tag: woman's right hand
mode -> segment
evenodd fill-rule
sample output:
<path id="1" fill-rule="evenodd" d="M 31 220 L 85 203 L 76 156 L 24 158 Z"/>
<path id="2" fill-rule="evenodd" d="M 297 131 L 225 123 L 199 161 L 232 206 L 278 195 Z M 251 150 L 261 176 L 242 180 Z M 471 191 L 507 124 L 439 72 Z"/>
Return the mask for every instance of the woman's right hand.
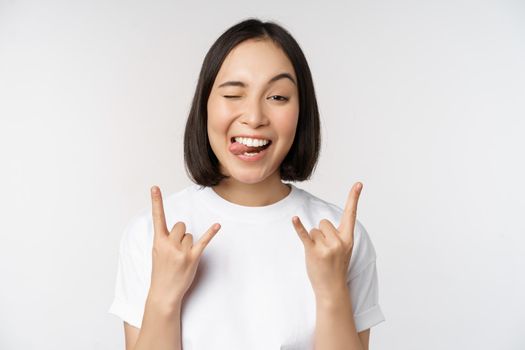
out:
<path id="1" fill-rule="evenodd" d="M 212 225 L 196 244 L 193 244 L 193 237 L 191 233 L 186 233 L 186 228 L 183 222 L 176 222 L 171 231 L 167 229 L 161 192 L 159 187 L 154 186 L 151 188 L 152 210 L 152 216 L 154 228 L 154 235 L 152 253 L 152 270 L 150 290 L 150 294 L 153 293 L 157 300 L 170 305 L 181 302 L 184 295 L 192 283 L 202 254 L 205 248 L 220 228 L 220 224 L 216 223 Z"/>

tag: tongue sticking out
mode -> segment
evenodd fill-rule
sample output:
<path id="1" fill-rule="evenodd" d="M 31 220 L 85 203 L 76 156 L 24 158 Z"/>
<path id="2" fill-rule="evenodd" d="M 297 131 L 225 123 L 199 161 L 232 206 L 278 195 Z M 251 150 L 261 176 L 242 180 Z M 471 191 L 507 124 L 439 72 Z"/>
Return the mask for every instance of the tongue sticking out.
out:
<path id="1" fill-rule="evenodd" d="M 246 152 L 252 153 L 253 152 L 258 152 L 267 147 L 263 146 L 259 147 L 250 147 L 241 143 L 237 142 L 233 142 L 230 146 L 229 149 L 232 153 L 236 155 L 240 155 Z"/>

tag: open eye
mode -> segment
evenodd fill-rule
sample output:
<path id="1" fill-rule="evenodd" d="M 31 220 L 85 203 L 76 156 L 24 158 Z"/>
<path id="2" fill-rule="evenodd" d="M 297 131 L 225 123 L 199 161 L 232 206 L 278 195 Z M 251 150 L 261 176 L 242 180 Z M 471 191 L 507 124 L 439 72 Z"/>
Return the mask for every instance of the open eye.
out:
<path id="1" fill-rule="evenodd" d="M 272 98 L 276 97 L 277 99 L 274 100 L 281 101 L 288 101 L 288 98 L 283 96 L 278 95 L 274 95 L 274 96 L 269 97 Z"/>

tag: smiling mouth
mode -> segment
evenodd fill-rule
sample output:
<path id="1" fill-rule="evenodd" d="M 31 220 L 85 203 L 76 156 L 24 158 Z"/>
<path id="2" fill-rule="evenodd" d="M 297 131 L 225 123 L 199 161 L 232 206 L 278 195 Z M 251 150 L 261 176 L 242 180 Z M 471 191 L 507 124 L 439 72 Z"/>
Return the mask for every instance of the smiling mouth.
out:
<path id="1" fill-rule="evenodd" d="M 258 153 L 266 149 L 272 144 L 271 140 L 265 145 L 257 147 L 248 146 L 238 142 L 237 143 L 233 137 L 232 136 L 231 141 L 230 149 L 234 154 L 253 153 Z"/>

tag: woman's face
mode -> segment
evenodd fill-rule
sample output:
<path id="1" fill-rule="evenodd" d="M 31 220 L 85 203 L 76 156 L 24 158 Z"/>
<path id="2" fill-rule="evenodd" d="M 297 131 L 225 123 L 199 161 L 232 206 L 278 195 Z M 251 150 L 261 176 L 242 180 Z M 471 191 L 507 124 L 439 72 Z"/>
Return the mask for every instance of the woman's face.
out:
<path id="1" fill-rule="evenodd" d="M 280 178 L 279 167 L 293 143 L 298 120 L 299 108 L 297 81 L 293 66 L 283 51 L 270 40 L 257 41 L 252 39 L 238 44 L 226 57 L 216 77 L 207 103 L 208 119 L 207 128 L 210 145 L 220 164 L 221 173 L 230 175 L 232 180 L 248 184 L 258 183 L 273 175 Z M 263 141 L 253 141 L 249 139 L 257 139 Z M 269 145 L 264 145 L 267 140 Z"/>

